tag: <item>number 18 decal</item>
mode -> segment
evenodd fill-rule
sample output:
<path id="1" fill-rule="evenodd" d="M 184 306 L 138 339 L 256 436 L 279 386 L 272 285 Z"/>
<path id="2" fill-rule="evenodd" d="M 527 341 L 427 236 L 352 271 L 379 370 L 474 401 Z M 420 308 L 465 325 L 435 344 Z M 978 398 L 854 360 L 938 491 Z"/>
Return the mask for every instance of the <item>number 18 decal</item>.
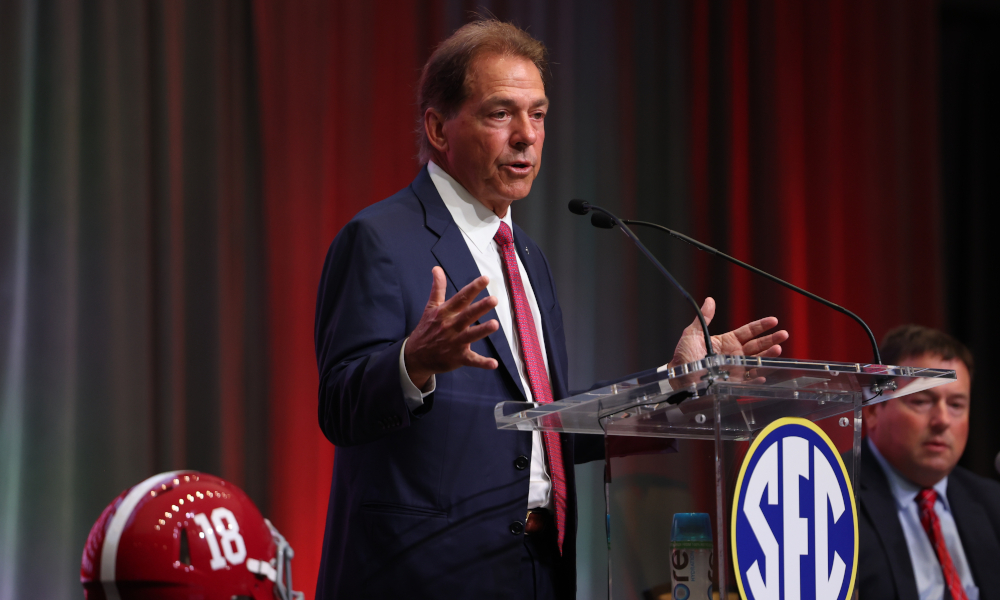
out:
<path id="1" fill-rule="evenodd" d="M 210 565 L 213 571 L 221 569 L 227 566 L 227 562 L 233 565 L 240 565 L 246 558 L 246 549 L 244 539 L 239 532 L 239 526 L 234 515 L 228 508 L 218 507 L 211 512 L 211 523 L 204 513 L 200 513 L 194 516 L 194 521 L 199 525 L 208 544 L 211 555 Z M 221 539 L 221 553 L 219 542 L 216 538 L 216 531 Z"/>

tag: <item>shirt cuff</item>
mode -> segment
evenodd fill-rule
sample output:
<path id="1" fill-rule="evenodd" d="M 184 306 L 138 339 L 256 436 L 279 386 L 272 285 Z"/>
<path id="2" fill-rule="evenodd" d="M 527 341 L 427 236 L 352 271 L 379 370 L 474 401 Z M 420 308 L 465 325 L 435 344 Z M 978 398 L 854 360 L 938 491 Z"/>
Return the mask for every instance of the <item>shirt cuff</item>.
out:
<path id="1" fill-rule="evenodd" d="M 406 370 L 404 356 L 407 339 L 402 344 L 399 356 L 399 363 L 400 381 L 405 403 L 411 412 L 416 410 L 423 406 L 423 402 L 426 397 L 434 392 L 436 387 L 436 380 L 434 374 L 430 378 L 427 385 L 430 389 L 425 392 L 421 391 L 411 380 Z"/>

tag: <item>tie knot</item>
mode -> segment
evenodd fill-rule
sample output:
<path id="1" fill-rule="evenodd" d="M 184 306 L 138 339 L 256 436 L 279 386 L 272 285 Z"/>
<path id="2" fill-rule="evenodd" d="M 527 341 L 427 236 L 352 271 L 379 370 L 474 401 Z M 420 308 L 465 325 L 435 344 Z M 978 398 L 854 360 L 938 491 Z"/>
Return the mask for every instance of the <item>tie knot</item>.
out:
<path id="1" fill-rule="evenodd" d="M 493 239 L 502 247 L 513 244 L 513 237 L 510 229 L 507 224 L 501 221 L 500 226 Z"/>
<path id="2" fill-rule="evenodd" d="M 924 488 L 918 493 L 917 498 L 918 505 L 923 509 L 933 509 L 937 499 L 937 492 L 932 488 Z"/>

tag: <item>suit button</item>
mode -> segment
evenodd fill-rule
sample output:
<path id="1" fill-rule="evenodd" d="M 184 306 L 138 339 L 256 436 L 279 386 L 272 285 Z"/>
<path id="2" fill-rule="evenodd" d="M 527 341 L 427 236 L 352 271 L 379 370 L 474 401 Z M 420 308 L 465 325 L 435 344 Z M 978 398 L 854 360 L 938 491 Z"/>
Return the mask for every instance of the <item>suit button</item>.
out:
<path id="1" fill-rule="evenodd" d="M 524 525 L 519 521 L 513 521 L 509 527 L 511 533 L 515 535 L 519 535 L 523 533 L 524 529 Z"/>
<path id="2" fill-rule="evenodd" d="M 521 455 L 516 458 L 514 462 L 514 465 L 517 470 L 523 470 L 527 468 L 529 464 L 529 459 L 525 456 Z"/>

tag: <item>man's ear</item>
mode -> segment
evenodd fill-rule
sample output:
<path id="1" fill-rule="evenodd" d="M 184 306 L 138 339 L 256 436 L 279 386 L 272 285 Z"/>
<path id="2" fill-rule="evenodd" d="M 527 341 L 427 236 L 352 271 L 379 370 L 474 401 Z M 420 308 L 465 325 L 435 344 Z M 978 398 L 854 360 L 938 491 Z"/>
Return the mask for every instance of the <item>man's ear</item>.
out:
<path id="1" fill-rule="evenodd" d="M 869 434 L 875 429 L 877 428 L 878 418 L 879 413 L 883 407 L 884 402 L 869 406 L 862 407 L 862 416 L 864 424 Z"/>
<path id="2" fill-rule="evenodd" d="M 425 134 L 432 148 L 442 153 L 448 151 L 448 142 L 444 130 L 444 126 L 446 121 L 442 114 L 433 108 L 429 108 L 425 111 L 424 118 L 424 124 Z"/>

